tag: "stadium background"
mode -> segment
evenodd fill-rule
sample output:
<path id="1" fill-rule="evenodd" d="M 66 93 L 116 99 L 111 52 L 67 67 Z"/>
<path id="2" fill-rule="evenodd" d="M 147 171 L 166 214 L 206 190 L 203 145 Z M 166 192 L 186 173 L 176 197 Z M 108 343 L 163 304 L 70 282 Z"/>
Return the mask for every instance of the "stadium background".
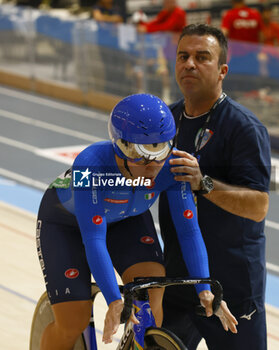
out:
<path id="1" fill-rule="evenodd" d="M 108 23 L 98 23 L 92 20 L 87 10 L 77 12 L 66 9 L 41 10 L 4 4 L 0 5 L 0 82 L 21 88 L 78 103 L 109 110 L 120 97 L 143 91 L 155 94 L 169 103 L 181 97 L 174 75 L 175 54 L 178 35 L 168 33 L 138 34 L 134 25 L 129 24 L 129 16 L 140 7 L 149 2 L 146 0 L 128 0 L 126 13 L 127 23 L 116 25 Z M 278 130 L 279 52 L 277 47 L 266 46 L 239 42 L 229 42 L 229 73 L 224 83 L 224 89 L 229 95 L 255 112 L 268 128 L 272 137 L 273 146 L 276 141 L 274 137 Z M 179 1 L 192 7 L 187 9 L 187 23 L 208 22 L 219 27 L 222 13 L 229 7 L 229 2 L 208 1 Z M 155 14 L 159 7 L 142 7 L 150 15 Z M 279 18 L 279 3 L 274 2 L 274 19 Z M 253 5 L 259 8 L 260 2 Z M 160 4 L 160 0 L 152 2 Z"/>

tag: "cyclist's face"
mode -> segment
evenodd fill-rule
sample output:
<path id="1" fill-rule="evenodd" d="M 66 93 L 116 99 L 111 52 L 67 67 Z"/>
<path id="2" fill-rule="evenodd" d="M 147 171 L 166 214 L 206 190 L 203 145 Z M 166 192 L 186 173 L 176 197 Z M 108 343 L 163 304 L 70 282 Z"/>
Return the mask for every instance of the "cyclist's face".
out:
<path id="1" fill-rule="evenodd" d="M 162 168 L 165 162 L 165 160 L 161 162 L 157 162 L 153 161 L 147 164 L 144 164 L 140 162 L 132 162 L 128 160 L 127 162 L 132 174 L 134 178 L 141 177 L 148 178 L 154 180 Z"/>

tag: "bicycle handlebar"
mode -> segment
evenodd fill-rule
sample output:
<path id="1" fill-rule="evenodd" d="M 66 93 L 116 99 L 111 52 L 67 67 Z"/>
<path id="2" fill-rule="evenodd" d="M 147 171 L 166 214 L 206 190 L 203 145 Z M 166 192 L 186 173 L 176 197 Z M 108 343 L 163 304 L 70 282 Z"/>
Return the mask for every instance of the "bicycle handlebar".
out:
<path id="1" fill-rule="evenodd" d="M 214 299 L 212 305 L 214 314 L 219 308 L 221 302 L 223 298 L 223 290 L 221 284 L 217 280 L 207 279 L 190 279 L 180 278 L 158 277 L 145 277 L 143 278 L 138 278 L 133 282 L 127 284 L 123 286 L 124 306 L 121 316 L 121 323 L 125 323 L 130 317 L 133 305 L 133 299 L 136 295 L 139 290 L 147 289 L 152 288 L 161 288 L 169 286 L 178 285 L 189 285 L 206 284 L 210 284 L 212 292 L 214 295 Z M 205 308 L 199 304 L 196 308 L 196 313 L 202 316 L 206 316 Z"/>

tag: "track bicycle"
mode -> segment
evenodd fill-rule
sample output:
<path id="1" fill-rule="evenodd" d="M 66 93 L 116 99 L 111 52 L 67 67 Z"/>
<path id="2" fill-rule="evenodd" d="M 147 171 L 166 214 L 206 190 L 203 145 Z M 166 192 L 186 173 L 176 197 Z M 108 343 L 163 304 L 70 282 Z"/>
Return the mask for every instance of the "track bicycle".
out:
<path id="1" fill-rule="evenodd" d="M 185 285 L 210 284 L 214 296 L 213 305 L 213 312 L 217 311 L 219 307 L 223 297 L 222 287 L 218 281 L 210 279 L 189 279 L 161 277 L 145 277 L 141 278 L 137 278 L 132 282 L 120 287 L 120 291 L 124 298 L 124 307 L 121 316 L 121 323 L 126 323 L 126 327 L 116 350 L 140 350 L 144 349 L 151 350 L 187 350 L 185 346 L 179 338 L 170 331 L 166 329 L 156 327 L 154 318 L 149 304 L 148 289 L 153 288 L 162 288 L 174 285 Z M 44 292 L 37 304 L 32 321 L 29 350 L 39 350 L 40 339 L 46 326 L 54 320 L 54 318 L 49 300 L 46 292 Z M 74 346 L 74 350 L 97 350 L 97 345 L 94 321 L 93 307 L 96 296 L 100 291 L 96 283 L 92 283 L 91 289 L 92 309 L 91 318 L 88 326 L 79 338 Z M 132 322 L 128 322 L 131 313 L 133 309 L 135 314 L 140 323 L 138 324 L 132 324 Z M 205 310 L 200 304 L 196 308 L 196 313 L 202 316 L 206 315 Z"/>

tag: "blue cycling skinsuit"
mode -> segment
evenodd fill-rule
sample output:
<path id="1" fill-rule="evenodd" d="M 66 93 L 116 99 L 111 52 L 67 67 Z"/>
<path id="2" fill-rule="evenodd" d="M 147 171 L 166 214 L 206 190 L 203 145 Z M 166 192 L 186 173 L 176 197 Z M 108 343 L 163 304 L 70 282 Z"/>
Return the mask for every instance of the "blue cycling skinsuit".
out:
<path id="1" fill-rule="evenodd" d="M 99 286 L 108 304 L 120 298 L 119 291 L 113 267 L 114 266 L 120 275 L 130 266 L 138 262 L 147 261 L 156 261 L 163 264 L 162 254 L 151 217 L 148 210 L 162 191 L 166 191 L 172 217 L 176 230 L 184 260 L 191 276 L 196 277 L 209 277 L 207 253 L 198 224 L 196 209 L 189 183 L 176 182 L 170 170 L 169 158 L 165 163 L 155 180 L 149 187 L 141 183 L 137 186 L 130 186 L 120 172 L 115 159 L 115 154 L 111 141 L 102 141 L 89 146 L 78 155 L 74 162 L 72 169 L 52 183 L 42 199 L 37 222 L 37 249 L 51 304 L 74 300 L 85 300 L 90 298 L 90 271 Z M 198 293 L 210 287 L 206 285 L 199 285 L 196 289 Z M 128 222 L 133 216 L 132 225 Z"/>

